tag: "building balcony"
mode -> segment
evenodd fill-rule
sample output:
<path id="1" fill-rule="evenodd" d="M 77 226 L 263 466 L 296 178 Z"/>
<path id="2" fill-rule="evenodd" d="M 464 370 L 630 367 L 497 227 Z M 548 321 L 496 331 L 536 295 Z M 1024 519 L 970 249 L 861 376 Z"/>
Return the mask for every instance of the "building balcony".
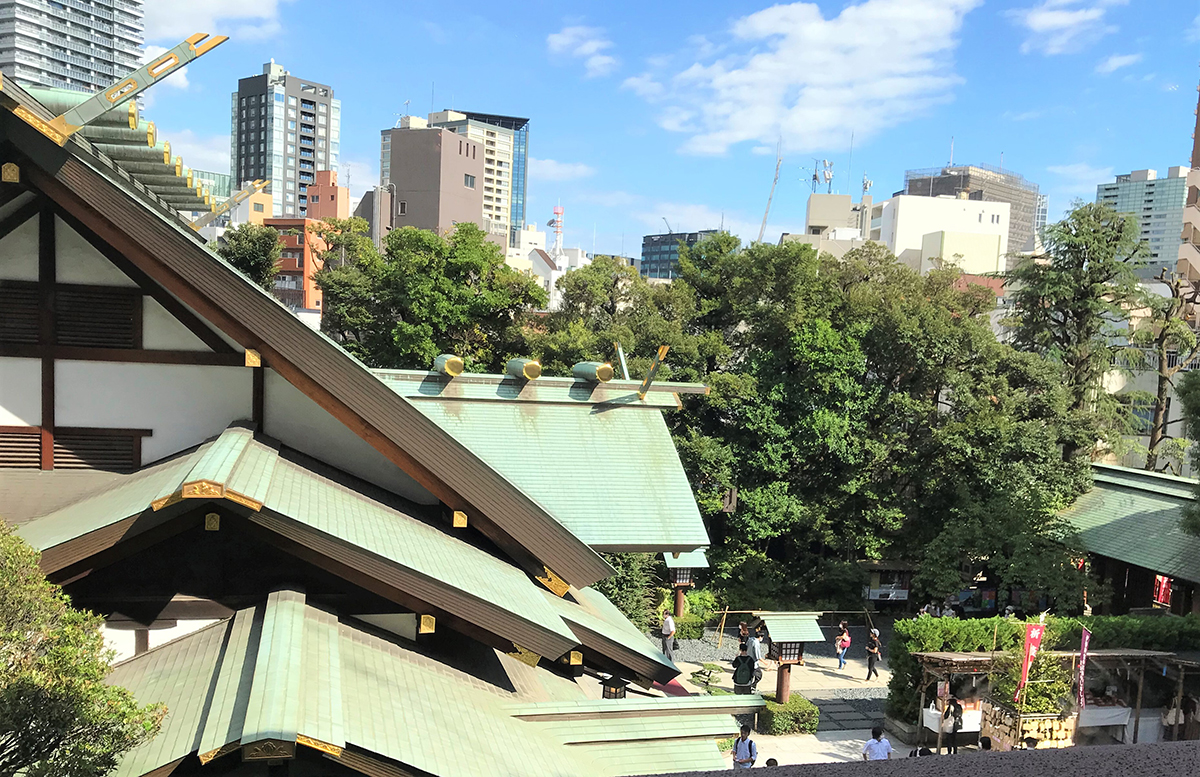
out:
<path id="1" fill-rule="evenodd" d="M 305 298 L 304 289 L 275 287 L 271 293 L 284 305 L 294 310 L 304 308 Z"/>

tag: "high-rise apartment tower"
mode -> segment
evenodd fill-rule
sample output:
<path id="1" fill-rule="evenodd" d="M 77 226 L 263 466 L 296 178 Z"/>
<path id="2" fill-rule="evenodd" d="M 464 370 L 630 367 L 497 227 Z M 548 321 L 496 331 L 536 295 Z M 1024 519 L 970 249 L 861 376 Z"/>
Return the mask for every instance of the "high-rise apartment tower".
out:
<path id="1" fill-rule="evenodd" d="M 24 84 L 60 88 L 84 92 L 95 92 L 110 86 L 119 78 L 139 67 L 143 48 L 143 2 L 139 0 L 0 0 L 0 73 Z"/>
<path id="2" fill-rule="evenodd" d="M 307 217 L 307 189 L 315 180 L 316 170 L 337 170 L 340 153 L 340 123 L 341 107 L 331 87 L 295 77 L 273 60 L 264 65 L 262 75 L 240 79 L 231 103 L 231 175 L 236 190 L 243 182 L 269 178 L 275 217 Z"/>

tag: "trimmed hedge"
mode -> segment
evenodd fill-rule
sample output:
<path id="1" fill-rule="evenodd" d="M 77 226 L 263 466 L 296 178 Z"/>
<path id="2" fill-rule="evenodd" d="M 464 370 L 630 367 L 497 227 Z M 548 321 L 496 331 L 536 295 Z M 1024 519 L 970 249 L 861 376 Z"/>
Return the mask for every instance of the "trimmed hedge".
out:
<path id="1" fill-rule="evenodd" d="M 1023 640 L 1026 622 L 1011 618 L 996 617 L 983 619 L 932 618 L 923 616 L 913 620 L 895 621 L 891 643 L 884 648 L 892 674 L 889 685 L 888 714 L 900 720 L 915 720 L 919 703 L 921 675 L 919 663 L 909 655 L 913 652 L 950 651 L 957 652 L 990 651 L 994 641 L 997 652 L 1019 647 Z M 1092 633 L 1091 648 L 1098 649 L 1194 650 L 1200 645 L 1200 617 L 1191 614 L 1182 617 L 1097 616 L 1078 618 L 1048 617 L 1043 645 L 1048 649 L 1079 650 L 1082 627 L 1086 626 Z"/>
<path id="2" fill-rule="evenodd" d="M 800 694 L 791 693 L 786 704 L 777 704 L 774 695 L 763 695 L 766 705 L 757 715 L 758 732 L 767 735 L 783 735 L 801 733 L 815 733 L 819 720 L 819 711 L 817 706 Z"/>

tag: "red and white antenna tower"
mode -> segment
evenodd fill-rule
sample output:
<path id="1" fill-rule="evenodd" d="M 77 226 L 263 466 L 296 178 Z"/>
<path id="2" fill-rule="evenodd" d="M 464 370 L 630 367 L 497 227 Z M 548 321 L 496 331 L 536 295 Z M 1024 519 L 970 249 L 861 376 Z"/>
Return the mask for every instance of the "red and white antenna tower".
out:
<path id="1" fill-rule="evenodd" d="M 564 208 L 560 205 L 556 205 L 553 210 L 554 217 L 550 223 L 554 228 L 554 241 L 550 253 L 551 257 L 557 258 L 564 255 L 562 232 L 564 212 Z"/>

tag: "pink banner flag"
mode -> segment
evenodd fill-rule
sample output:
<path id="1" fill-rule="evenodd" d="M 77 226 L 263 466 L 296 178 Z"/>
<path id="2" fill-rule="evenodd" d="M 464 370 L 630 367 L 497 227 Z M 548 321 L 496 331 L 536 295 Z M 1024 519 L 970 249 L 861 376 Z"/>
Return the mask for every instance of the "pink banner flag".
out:
<path id="1" fill-rule="evenodd" d="M 1040 648 L 1045 629 L 1044 625 L 1038 624 L 1027 624 L 1021 678 L 1014 695 L 1014 702 L 1018 701 L 1022 690 L 1027 682 L 1030 668 Z"/>
<path id="2" fill-rule="evenodd" d="M 1082 629 L 1081 646 L 1078 668 L 1078 706 L 1081 711 L 1085 705 L 1085 669 L 1087 661 L 1091 634 L 1086 627 Z"/>

